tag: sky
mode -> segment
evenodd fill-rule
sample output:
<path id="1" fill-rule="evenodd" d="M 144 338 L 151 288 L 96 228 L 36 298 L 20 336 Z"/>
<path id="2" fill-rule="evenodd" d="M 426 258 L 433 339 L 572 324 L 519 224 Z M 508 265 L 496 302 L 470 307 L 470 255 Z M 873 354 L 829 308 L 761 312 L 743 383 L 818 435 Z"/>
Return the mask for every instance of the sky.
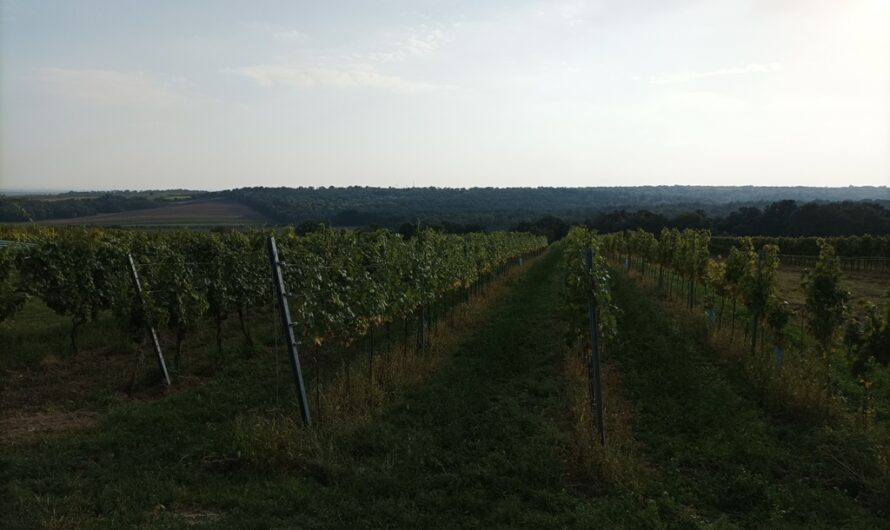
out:
<path id="1" fill-rule="evenodd" d="M 674 184 L 847 186 L 890 184 L 890 2 L 883 0 L 763 0 L 439 1 L 421 0 L 331 1 L 0 0 L 0 189 L 222 189 L 246 186 L 601 186 Z"/>

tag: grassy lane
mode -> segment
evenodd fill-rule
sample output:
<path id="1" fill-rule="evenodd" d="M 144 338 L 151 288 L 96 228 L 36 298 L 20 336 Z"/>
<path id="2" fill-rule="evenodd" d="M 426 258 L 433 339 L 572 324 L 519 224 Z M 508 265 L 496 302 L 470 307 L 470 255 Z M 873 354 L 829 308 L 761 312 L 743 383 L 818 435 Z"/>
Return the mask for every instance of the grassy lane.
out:
<path id="1" fill-rule="evenodd" d="M 357 523 L 361 526 L 430 527 L 593 527 L 634 521 L 627 513 L 635 510 L 629 500 L 610 498 L 590 502 L 575 495 L 564 486 L 565 468 L 561 460 L 562 429 L 554 419 L 564 418 L 564 400 L 560 370 L 560 327 L 558 323 L 558 276 L 555 272 L 558 255 L 550 254 L 523 276 L 480 330 L 467 339 L 449 367 L 392 409 L 383 421 L 355 436 L 352 451 L 359 455 L 355 469 L 336 484 L 305 493 L 297 505 L 290 499 L 292 513 L 282 516 L 279 523 L 338 526 Z M 251 517 L 264 518 L 259 506 L 250 506 Z"/>
<path id="2" fill-rule="evenodd" d="M 870 513 L 838 488 L 832 486 L 814 455 L 805 449 L 813 446 L 811 433 L 806 430 L 776 423 L 762 410 L 754 394 L 713 362 L 713 357 L 702 351 L 698 341 L 659 310 L 627 279 L 619 275 L 613 293 L 622 315 L 619 322 L 619 343 L 612 355 L 620 370 L 629 394 L 638 409 L 636 435 L 644 445 L 647 457 L 658 470 L 658 488 L 667 492 L 679 504 L 692 509 L 702 524 L 732 527 L 821 527 L 886 528 L 889 523 L 879 515 Z"/>

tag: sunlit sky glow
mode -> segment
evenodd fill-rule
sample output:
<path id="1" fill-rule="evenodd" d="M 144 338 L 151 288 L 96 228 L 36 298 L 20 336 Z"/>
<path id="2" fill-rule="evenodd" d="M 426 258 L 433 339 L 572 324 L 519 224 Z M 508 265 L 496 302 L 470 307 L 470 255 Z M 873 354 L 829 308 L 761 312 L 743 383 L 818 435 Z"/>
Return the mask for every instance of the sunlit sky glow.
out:
<path id="1" fill-rule="evenodd" d="M 597 186 L 667 184 L 810 185 L 819 186 L 890 185 L 890 3 L 885 0 L 638 0 L 498 2 L 399 0 L 361 2 L 3 0 L 0 62 L 0 189 L 226 188 L 255 185 L 506 186 Z"/>

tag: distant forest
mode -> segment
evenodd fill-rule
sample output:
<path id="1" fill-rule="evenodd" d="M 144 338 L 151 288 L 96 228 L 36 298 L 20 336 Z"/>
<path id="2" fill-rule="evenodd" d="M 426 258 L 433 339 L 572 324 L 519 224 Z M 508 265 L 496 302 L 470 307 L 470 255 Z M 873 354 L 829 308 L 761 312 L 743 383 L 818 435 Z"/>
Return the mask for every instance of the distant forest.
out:
<path id="1" fill-rule="evenodd" d="M 6 197 L 0 196 L 0 222 L 16 222 L 74 218 L 106 213 L 113 213 L 158 207 L 166 203 L 155 199 L 151 199 L 141 196 L 129 196 L 108 193 L 97 197 L 77 198 L 68 198 L 67 194 L 60 195 L 56 198 L 48 199 Z"/>
<path id="2" fill-rule="evenodd" d="M 657 233 L 664 227 L 689 228 L 710 228 L 716 235 L 833 236 L 890 233 L 890 189 L 875 187 L 837 188 L 777 187 L 714 187 L 658 186 L 654 187 L 591 188 L 483 188 L 461 189 L 420 188 L 403 189 L 358 187 L 340 188 L 243 188 L 220 193 L 225 196 L 243 203 L 280 222 L 309 225 L 319 223 L 341 226 L 383 226 L 410 232 L 410 226 L 420 222 L 454 232 L 499 229 L 530 230 L 545 234 L 552 239 L 560 237 L 570 224 L 584 224 L 604 232 L 643 228 Z"/>
<path id="3" fill-rule="evenodd" d="M 639 187 L 533 188 L 471 188 L 467 189 L 427 188 L 322 187 L 316 188 L 242 188 L 218 193 L 250 206 L 271 218 L 283 223 L 320 222 L 336 226 L 363 226 L 374 225 L 396 227 L 406 222 L 426 221 L 481 225 L 489 229 L 502 229 L 545 215 L 557 216 L 571 222 L 581 222 L 598 214 L 619 210 L 646 210 L 665 215 L 673 215 L 701 210 L 710 216 L 723 216 L 743 206 L 763 207 L 776 200 L 793 200 L 799 202 L 875 201 L 890 208 L 890 189 L 882 187 L 819 188 L 811 187 L 648 186 Z"/>
<path id="4" fill-rule="evenodd" d="M 375 188 L 371 187 L 323 188 L 245 188 L 209 193 L 190 192 L 193 197 L 207 198 L 222 197 L 245 204 L 279 223 L 301 225 L 304 230 L 318 224 L 346 227 L 381 226 L 410 233 L 418 222 L 452 232 L 504 229 L 536 231 L 557 240 L 571 224 L 583 224 L 604 232 L 641 228 L 657 233 L 664 227 L 711 229 L 717 235 L 826 236 L 890 234 L 890 189 L 883 187 L 818 188 L 812 187 L 721 187 L 653 186 L 649 187 L 572 188 Z M 182 195 L 153 192 L 151 196 L 123 192 L 79 197 L 63 194 L 48 198 L 0 197 L 0 222 L 75 218 L 90 215 L 156 207 Z"/>
<path id="5" fill-rule="evenodd" d="M 644 210 L 629 212 L 622 210 L 601 214 L 585 222 L 603 233 L 640 228 L 656 233 L 663 228 L 706 228 L 717 234 L 744 236 L 764 235 L 773 236 L 839 236 L 873 234 L 890 234 L 890 210 L 876 203 L 847 201 L 826 203 L 809 202 L 800 204 L 792 200 L 782 200 L 768 204 L 765 208 L 751 207 L 742 207 L 724 216 L 709 217 L 702 209 L 670 216 Z"/>

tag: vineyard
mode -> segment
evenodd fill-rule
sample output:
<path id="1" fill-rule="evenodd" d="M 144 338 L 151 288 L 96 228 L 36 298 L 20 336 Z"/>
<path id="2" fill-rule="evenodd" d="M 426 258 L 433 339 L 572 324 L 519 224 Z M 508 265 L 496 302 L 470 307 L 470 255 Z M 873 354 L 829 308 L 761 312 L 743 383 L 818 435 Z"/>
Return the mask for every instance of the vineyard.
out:
<path id="1" fill-rule="evenodd" d="M 885 517 L 890 449 L 889 305 L 853 305 L 845 285 L 851 272 L 845 272 L 831 241 L 818 241 L 811 265 L 792 264 L 800 297 L 790 301 L 782 284 L 784 250 L 772 242 L 738 238 L 718 252 L 709 231 L 622 232 L 602 235 L 576 226 L 555 245 L 531 234 L 498 232 L 456 235 L 421 229 L 410 239 L 386 230 L 234 230 L 203 232 L 30 227 L 0 229 L 0 338 L 3 342 L 4 398 L 11 407 L 0 419 L 0 453 L 8 464 L 0 473 L 15 489 L 5 513 L 38 526 L 144 525 L 175 528 L 186 524 L 336 526 L 346 520 L 366 518 L 372 526 L 437 526 L 452 505 L 462 506 L 459 525 L 517 525 L 532 519 L 545 526 L 655 526 L 722 520 L 749 527 L 769 518 L 806 526 L 851 517 L 872 528 Z M 542 503 L 516 505 L 509 490 Z M 46 494 L 50 509 L 30 500 Z M 66 469 L 46 479 L 47 469 Z"/>
<path id="2" fill-rule="evenodd" d="M 575 0 L 511 2 L 96 2 L 0 0 L 0 530 L 241 529 L 890 530 L 890 0 L 674 2 Z"/>

